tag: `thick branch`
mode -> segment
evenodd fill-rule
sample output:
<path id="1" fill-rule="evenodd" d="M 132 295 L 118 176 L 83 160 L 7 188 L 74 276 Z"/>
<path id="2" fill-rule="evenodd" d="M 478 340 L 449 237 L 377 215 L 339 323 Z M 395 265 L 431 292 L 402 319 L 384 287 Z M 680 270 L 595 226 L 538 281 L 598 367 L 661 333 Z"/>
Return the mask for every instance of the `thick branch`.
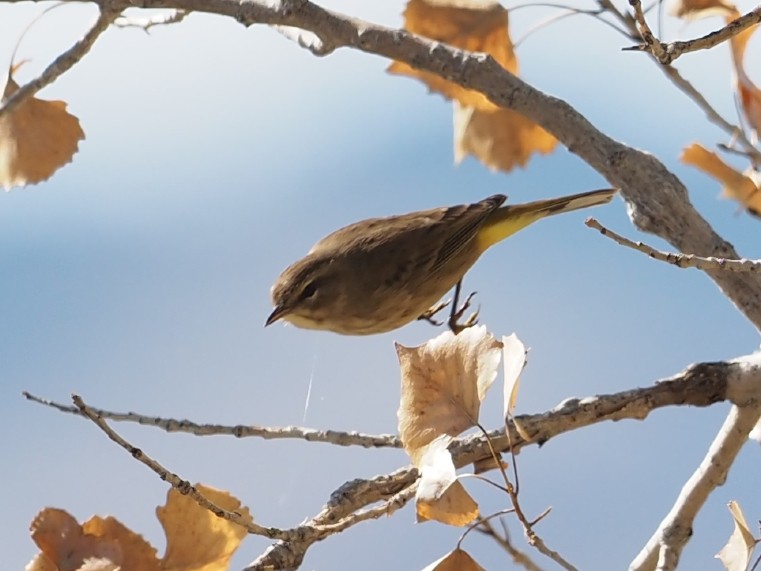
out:
<path id="1" fill-rule="evenodd" d="M 645 547 L 631 564 L 630 571 L 653 571 L 657 568 L 675 568 L 682 550 L 692 534 L 692 525 L 698 512 L 715 488 L 724 484 L 733 462 L 761 417 L 761 401 L 758 394 L 758 387 L 761 383 L 761 358 L 757 355 L 744 362 L 738 362 L 739 366 L 731 375 L 736 378 L 729 380 L 732 392 L 737 392 L 735 399 L 737 403 L 732 409 L 700 465 L 683 487 L 674 505 Z M 674 562 L 670 567 L 662 563 Z"/>

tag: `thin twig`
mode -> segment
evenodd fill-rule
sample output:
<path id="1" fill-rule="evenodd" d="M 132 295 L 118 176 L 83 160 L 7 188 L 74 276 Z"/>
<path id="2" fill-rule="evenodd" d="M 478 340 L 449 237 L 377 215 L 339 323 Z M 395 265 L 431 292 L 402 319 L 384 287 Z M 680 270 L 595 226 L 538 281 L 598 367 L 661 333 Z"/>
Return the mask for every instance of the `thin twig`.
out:
<path id="1" fill-rule="evenodd" d="M 112 429 L 108 425 L 101 417 L 86 404 L 80 396 L 73 394 L 71 399 L 84 416 L 89 419 L 97 426 L 114 442 L 123 448 L 134 458 L 146 466 L 184 495 L 188 495 L 200 505 L 220 517 L 242 526 L 250 533 L 267 537 L 273 539 L 287 539 L 292 536 L 287 532 L 276 528 L 263 527 L 253 522 L 250 517 L 245 517 L 241 514 L 223 509 L 212 502 L 187 481 L 182 479 L 123 438 Z"/>
<path id="2" fill-rule="evenodd" d="M 654 259 L 674 265 L 680 268 L 694 268 L 706 271 L 713 270 L 723 270 L 739 272 L 761 272 L 761 260 L 739 259 L 735 260 L 715 257 L 703 257 L 689 254 L 673 253 L 660 251 L 640 241 L 635 242 L 618 234 L 602 225 L 595 218 L 588 218 L 585 222 L 586 226 L 597 230 L 603 235 L 621 245 L 643 253 Z"/>
<path id="3" fill-rule="evenodd" d="M 33 96 L 43 88 L 51 83 L 81 60 L 90 50 L 98 38 L 111 24 L 118 16 L 121 9 L 109 6 L 102 8 L 94 25 L 85 35 L 70 48 L 57 57 L 40 75 L 22 86 L 0 106 L 0 118 L 12 111 L 27 98 Z"/>
<path id="4" fill-rule="evenodd" d="M 517 490 L 510 481 L 497 453 L 493 444 L 492 439 L 489 434 L 480 423 L 475 422 L 476 426 L 480 429 L 485 439 L 492 457 L 504 479 L 505 487 L 517 518 L 523 527 L 530 545 L 568 571 L 578 571 L 575 567 L 557 552 L 547 547 L 543 540 L 536 532 L 533 527 L 534 523 L 529 521 L 522 509 L 519 502 Z M 542 519 L 549 511 L 545 511 L 536 521 Z M 513 466 L 515 466 L 515 457 L 513 454 Z"/>
<path id="5" fill-rule="evenodd" d="M 304 427 L 291 426 L 281 427 L 266 427 L 251 425 L 235 425 L 201 424 L 192 421 L 150 416 L 131 412 L 121 413 L 90 407 L 93 412 L 104 419 L 123 422 L 131 422 L 143 425 L 157 427 L 171 433 L 176 432 L 188 433 L 198 436 L 208 436 L 225 435 L 239 438 L 255 437 L 267 440 L 278 439 L 298 439 L 310 442 L 319 442 L 342 446 L 359 446 L 367 448 L 401 448 L 401 442 L 398 436 L 387 434 L 373 435 L 350 431 L 320 430 Z M 80 415 L 79 409 L 33 395 L 24 390 L 21 395 L 29 400 L 55 409 L 65 413 Z"/>
<path id="6" fill-rule="evenodd" d="M 509 537 L 503 523 L 503 528 L 505 531 L 504 535 L 497 533 L 489 520 L 483 519 L 476 528 L 477 531 L 491 537 L 504 549 L 507 554 L 511 556 L 514 563 L 521 566 L 528 571 L 542 571 L 542 569 L 530 559 L 528 555 L 518 549 L 510 542 Z"/>
<path id="7" fill-rule="evenodd" d="M 662 64 L 667 65 L 672 63 L 679 57 L 684 54 L 700 50 L 710 49 L 726 41 L 754 25 L 761 23 L 761 4 L 752 10 L 729 23 L 720 29 L 695 39 L 684 41 L 678 41 L 667 43 L 662 43 L 653 39 L 649 41 L 643 36 L 644 44 L 625 49 L 641 51 L 648 51 L 656 57 Z M 630 0 L 630 4 L 636 9 L 635 4 L 639 4 L 639 0 Z"/>
<path id="8" fill-rule="evenodd" d="M 466 530 L 461 535 L 457 542 L 456 546 L 457 550 L 461 548 L 462 544 L 466 538 L 472 531 L 476 530 L 478 531 L 479 526 L 489 523 L 492 519 L 506 515 L 514 512 L 514 508 L 506 508 L 490 514 L 486 516 L 479 516 L 477 520 L 468 526 Z"/>
<path id="9" fill-rule="evenodd" d="M 752 162 L 757 163 L 761 163 L 761 153 L 748 138 L 740 126 L 731 123 L 722 117 L 696 88 L 686 79 L 681 74 L 674 66 L 659 66 L 662 71 L 671 81 L 678 88 L 698 105 L 703 110 L 710 122 L 720 127 L 729 135 L 732 140 L 741 144 L 744 150 L 744 154 L 749 157 Z"/>
<path id="10" fill-rule="evenodd" d="M 674 67 L 669 65 L 658 65 L 659 68 L 673 84 L 692 100 L 705 113 L 708 120 L 723 129 L 733 141 L 740 142 L 746 154 L 755 165 L 761 163 L 761 153 L 748 138 L 740 126 L 734 124 L 723 118 L 698 90 Z M 639 34 L 636 22 L 631 16 L 620 11 L 616 7 L 610 0 L 599 0 L 600 5 L 616 17 L 623 26 L 627 27 L 632 38 Z M 650 54 L 655 62 L 656 57 Z"/>
<path id="11" fill-rule="evenodd" d="M 643 45 L 636 46 L 632 48 L 624 48 L 650 52 L 658 61 L 665 63 L 666 55 L 666 51 L 664 46 L 651 30 L 646 20 L 640 0 L 629 0 L 629 3 L 633 10 L 637 29 L 644 43 Z"/>

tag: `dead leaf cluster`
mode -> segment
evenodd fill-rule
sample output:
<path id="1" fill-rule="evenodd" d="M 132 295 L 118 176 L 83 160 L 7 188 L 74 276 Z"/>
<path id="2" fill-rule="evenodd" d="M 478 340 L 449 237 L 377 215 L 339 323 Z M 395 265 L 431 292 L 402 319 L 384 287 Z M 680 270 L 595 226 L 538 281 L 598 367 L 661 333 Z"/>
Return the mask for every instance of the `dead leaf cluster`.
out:
<path id="1" fill-rule="evenodd" d="M 448 447 L 454 437 L 479 424 L 480 407 L 496 377 L 501 359 L 505 361 L 505 412 L 511 410 L 515 402 L 518 380 L 526 361 L 526 349 L 514 334 L 499 341 L 482 326 L 474 326 L 456 335 L 448 331 L 420 346 L 411 348 L 397 344 L 397 353 L 400 361 L 402 394 L 398 413 L 399 431 L 404 448 L 421 474 L 416 496 L 417 521 L 434 520 L 454 526 L 467 526 L 479 517 L 478 504 L 465 489 L 458 475 Z M 482 569 L 459 547 L 427 568 L 432 570 L 461 569 Z M 502 462 L 495 458 L 495 465 Z"/>
<path id="2" fill-rule="evenodd" d="M 199 506 L 193 499 L 171 488 L 168 493 L 166 504 L 157 508 L 156 513 L 165 533 L 167 546 L 163 558 L 158 558 L 157 551 L 140 535 L 132 531 L 114 518 L 94 516 L 81 525 L 66 511 L 54 508 L 46 508 L 37 515 L 31 525 L 31 534 L 40 551 L 26 567 L 26 571 L 227 571 L 232 556 L 247 533 L 243 527 L 218 517 L 208 510 Z M 197 489 L 216 504 L 230 511 L 237 511 L 250 518 L 248 509 L 241 506 L 240 502 L 228 493 L 207 486 L 197 485 Z"/>

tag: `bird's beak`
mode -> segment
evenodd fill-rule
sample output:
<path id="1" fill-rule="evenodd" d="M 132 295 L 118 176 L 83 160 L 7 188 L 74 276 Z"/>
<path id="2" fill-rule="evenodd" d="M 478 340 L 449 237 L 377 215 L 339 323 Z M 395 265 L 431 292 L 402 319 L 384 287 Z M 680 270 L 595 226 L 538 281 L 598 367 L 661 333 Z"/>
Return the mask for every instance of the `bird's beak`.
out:
<path id="1" fill-rule="evenodd" d="M 267 319 L 265 323 L 265 327 L 266 327 L 279 320 L 288 313 L 288 309 L 281 305 L 276 307 L 272 312 Z"/>

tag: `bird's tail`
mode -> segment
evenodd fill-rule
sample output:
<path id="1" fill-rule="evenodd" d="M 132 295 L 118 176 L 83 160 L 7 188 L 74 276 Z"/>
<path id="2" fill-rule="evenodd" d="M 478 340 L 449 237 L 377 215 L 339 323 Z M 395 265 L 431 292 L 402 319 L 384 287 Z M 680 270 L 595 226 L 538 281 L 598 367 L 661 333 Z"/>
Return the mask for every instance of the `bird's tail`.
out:
<path id="1" fill-rule="evenodd" d="M 479 231 L 477 239 L 482 251 L 544 217 L 608 203 L 616 193 L 618 189 L 603 189 L 557 198 L 543 200 L 522 204 L 504 206 L 494 211 L 487 219 Z"/>

